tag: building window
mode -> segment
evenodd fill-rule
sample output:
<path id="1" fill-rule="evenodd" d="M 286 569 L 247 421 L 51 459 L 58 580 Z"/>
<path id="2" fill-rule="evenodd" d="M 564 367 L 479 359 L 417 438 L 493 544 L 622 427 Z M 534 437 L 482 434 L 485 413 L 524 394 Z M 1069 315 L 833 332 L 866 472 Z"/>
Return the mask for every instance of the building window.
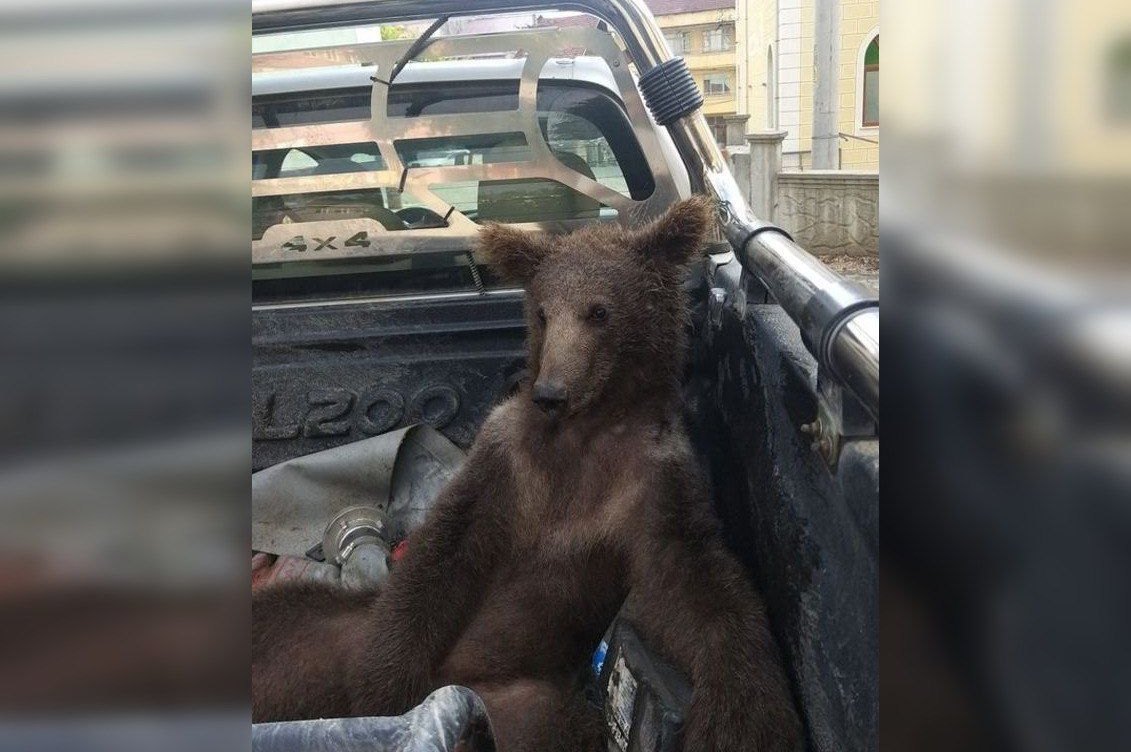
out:
<path id="1" fill-rule="evenodd" d="M 690 33 L 686 31 L 678 31 L 674 32 L 665 32 L 664 36 L 673 54 L 682 54 L 690 52 Z"/>
<path id="2" fill-rule="evenodd" d="M 863 59 L 861 124 L 865 127 L 879 127 L 879 35 L 877 34 L 867 46 Z"/>
<path id="3" fill-rule="evenodd" d="M 706 96 L 715 96 L 729 94 L 731 90 L 730 85 L 730 75 L 721 73 L 707 75 L 704 79 L 704 88 Z"/>
<path id="4" fill-rule="evenodd" d="M 719 146 L 722 147 L 726 145 L 726 122 L 723 117 L 713 116 L 708 116 L 706 119 L 713 136 Z"/>
<path id="5" fill-rule="evenodd" d="M 732 32 L 728 29 L 721 27 L 717 28 L 704 30 L 703 35 L 703 42 L 704 52 L 721 52 L 730 50 L 732 46 Z"/>

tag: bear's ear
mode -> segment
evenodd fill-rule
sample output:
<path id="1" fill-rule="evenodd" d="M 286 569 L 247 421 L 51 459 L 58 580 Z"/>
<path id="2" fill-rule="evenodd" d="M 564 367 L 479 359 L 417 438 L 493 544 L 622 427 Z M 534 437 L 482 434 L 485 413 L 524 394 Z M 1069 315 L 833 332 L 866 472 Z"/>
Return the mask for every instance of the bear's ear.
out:
<path id="1" fill-rule="evenodd" d="M 534 276 L 538 266 L 548 253 L 549 245 L 541 238 L 503 224 L 489 223 L 480 229 L 476 251 L 477 256 L 507 281 L 526 283 Z"/>
<path id="2" fill-rule="evenodd" d="M 637 241 L 639 251 L 648 258 L 665 261 L 677 265 L 685 264 L 700 252 L 714 220 L 713 201 L 701 196 L 696 196 L 673 205 L 667 213 L 638 232 Z"/>

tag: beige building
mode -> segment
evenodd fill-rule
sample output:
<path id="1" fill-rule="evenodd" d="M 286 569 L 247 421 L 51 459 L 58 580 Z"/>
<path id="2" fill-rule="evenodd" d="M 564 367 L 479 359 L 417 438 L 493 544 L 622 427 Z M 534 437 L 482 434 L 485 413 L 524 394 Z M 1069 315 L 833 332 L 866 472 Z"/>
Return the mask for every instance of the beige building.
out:
<path id="1" fill-rule="evenodd" d="M 736 111 L 750 115 L 746 131 L 782 130 L 787 133 L 783 146 L 783 167 L 790 169 L 811 169 L 814 127 L 814 98 L 817 89 L 814 60 L 817 0 L 738 0 L 735 16 L 737 69 Z M 836 94 L 837 159 L 834 167 L 857 170 L 879 170 L 879 0 L 838 0 L 839 19 L 832 22 L 839 29 L 835 88 Z"/>
<path id="2" fill-rule="evenodd" d="M 672 53 L 684 59 L 704 94 L 704 112 L 719 144 L 725 143 L 725 117 L 736 114 L 737 66 L 736 62 L 735 9 L 734 0 L 646 0 L 664 33 Z"/>

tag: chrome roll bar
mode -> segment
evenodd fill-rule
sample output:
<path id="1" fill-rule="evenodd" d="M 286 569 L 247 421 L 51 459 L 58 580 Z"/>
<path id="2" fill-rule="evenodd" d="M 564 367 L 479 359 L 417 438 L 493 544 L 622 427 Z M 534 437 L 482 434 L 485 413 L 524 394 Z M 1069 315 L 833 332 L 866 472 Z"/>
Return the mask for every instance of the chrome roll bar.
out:
<path id="1" fill-rule="evenodd" d="M 877 422 L 879 418 L 879 304 L 862 287 L 839 276 L 794 242 L 787 233 L 753 214 L 735 181 L 699 109 L 667 126 L 696 190 L 712 195 L 719 203 L 723 231 L 743 266 L 759 279 L 796 324 L 819 366 L 855 395 Z M 642 0 L 565 0 L 536 2 L 532 0 L 477 0 L 472 8 L 465 0 L 252 0 L 252 34 L 333 27 L 345 24 L 394 22 L 438 17 L 556 9 L 589 13 L 606 22 L 619 33 L 640 75 L 672 57 L 658 24 Z"/>

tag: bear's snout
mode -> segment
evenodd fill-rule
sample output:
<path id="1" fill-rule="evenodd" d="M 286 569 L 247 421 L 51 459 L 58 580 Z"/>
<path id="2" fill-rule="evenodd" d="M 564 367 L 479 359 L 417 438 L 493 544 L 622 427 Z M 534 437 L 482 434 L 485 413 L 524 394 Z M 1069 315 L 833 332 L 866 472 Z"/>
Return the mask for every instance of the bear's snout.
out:
<path id="1" fill-rule="evenodd" d="M 544 411 L 550 414 L 554 414 L 564 406 L 567 400 L 567 391 L 565 386 L 559 382 L 545 382 L 540 380 L 533 386 L 532 397 L 533 401 Z"/>

